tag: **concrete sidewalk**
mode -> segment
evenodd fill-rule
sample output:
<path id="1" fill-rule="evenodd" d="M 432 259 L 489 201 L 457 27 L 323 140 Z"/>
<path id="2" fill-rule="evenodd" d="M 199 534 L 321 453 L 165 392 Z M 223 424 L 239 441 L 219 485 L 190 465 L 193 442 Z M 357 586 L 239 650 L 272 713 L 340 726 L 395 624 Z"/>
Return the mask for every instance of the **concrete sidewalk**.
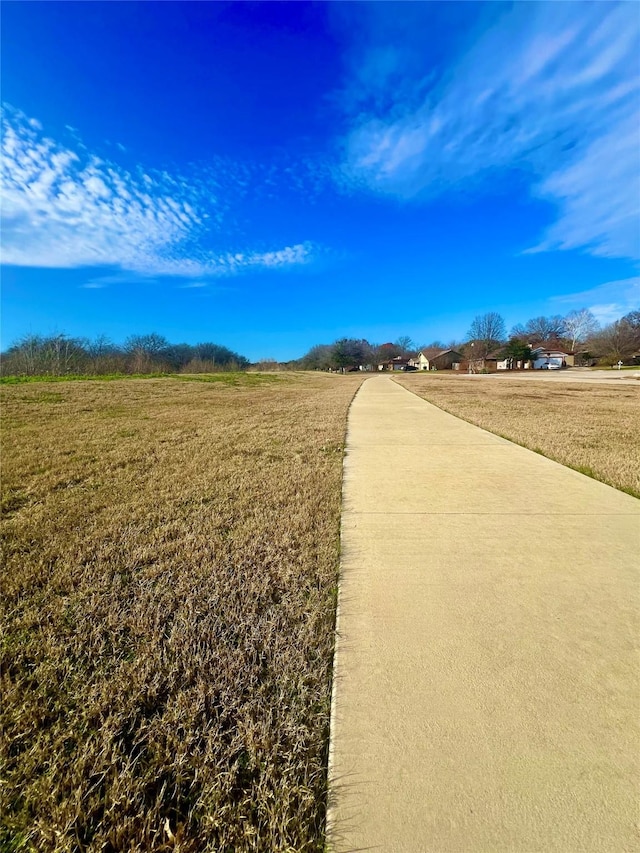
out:
<path id="1" fill-rule="evenodd" d="M 362 850 L 450 853 L 637 851 L 640 694 L 638 688 L 640 501 L 444 413 L 383 376 L 365 381 L 351 407 L 345 467 L 341 575 L 330 762 L 329 850 L 333 853 Z"/>

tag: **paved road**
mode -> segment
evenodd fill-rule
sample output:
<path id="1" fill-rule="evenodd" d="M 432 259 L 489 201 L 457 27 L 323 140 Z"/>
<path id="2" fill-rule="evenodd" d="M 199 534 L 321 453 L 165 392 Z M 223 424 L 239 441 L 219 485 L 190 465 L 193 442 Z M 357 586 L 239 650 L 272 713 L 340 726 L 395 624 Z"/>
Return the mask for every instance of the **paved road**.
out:
<path id="1" fill-rule="evenodd" d="M 603 384 L 630 385 L 640 388 L 640 371 L 619 371 L 614 369 L 604 370 L 592 370 L 580 368 L 573 368 L 565 370 L 535 370 L 511 372 L 503 371 L 487 374 L 470 374 L 466 373 L 452 374 L 459 378 L 471 381 L 492 381 L 506 379 L 514 379 L 528 381 L 574 382 Z M 420 375 L 420 373 L 411 373 L 407 375 Z"/>
<path id="2" fill-rule="evenodd" d="M 570 853 L 636 851 L 640 846 L 634 827 L 638 814 L 640 734 L 637 727 L 640 696 L 638 680 L 640 501 L 444 413 L 384 376 L 365 381 L 351 408 L 345 467 L 341 578 L 330 765 L 329 849 L 334 853 L 359 850 L 453 853 Z"/>

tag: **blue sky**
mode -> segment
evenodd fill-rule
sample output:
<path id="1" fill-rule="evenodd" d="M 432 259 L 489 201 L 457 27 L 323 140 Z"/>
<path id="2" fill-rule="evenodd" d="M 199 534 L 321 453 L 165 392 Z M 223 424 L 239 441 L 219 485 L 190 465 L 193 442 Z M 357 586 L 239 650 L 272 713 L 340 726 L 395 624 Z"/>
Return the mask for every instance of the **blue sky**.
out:
<path id="1" fill-rule="evenodd" d="M 498 310 L 510 326 L 531 317 L 589 307 L 604 324 L 640 306 L 640 14 L 636 3 L 337 3 L 4 2 L 2 31 L 3 127 L 2 188 L 2 342 L 5 347 L 27 332 L 107 335 L 118 343 L 131 333 L 159 332 L 174 342 L 213 340 L 252 358 L 296 358 L 315 344 L 351 335 L 379 343 L 409 334 L 417 343 L 462 338 L 475 314 Z"/>

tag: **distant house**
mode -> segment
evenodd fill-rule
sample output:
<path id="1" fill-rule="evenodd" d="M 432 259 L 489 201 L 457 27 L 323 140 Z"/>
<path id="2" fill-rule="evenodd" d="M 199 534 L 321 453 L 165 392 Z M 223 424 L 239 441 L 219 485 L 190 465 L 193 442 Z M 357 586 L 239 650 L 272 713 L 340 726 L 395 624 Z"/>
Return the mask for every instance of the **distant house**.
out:
<path id="1" fill-rule="evenodd" d="M 575 352 L 565 350 L 555 342 L 550 342 L 544 342 L 532 348 L 532 365 L 534 369 L 562 368 L 575 365 Z"/>
<path id="2" fill-rule="evenodd" d="M 462 360 L 458 368 L 463 373 L 494 373 L 500 371 L 509 369 L 509 362 L 500 351 L 496 351 L 487 354 L 486 356 Z"/>
<path id="3" fill-rule="evenodd" d="M 459 368 L 460 371 L 466 373 L 494 373 L 502 371 L 526 369 L 531 365 L 529 361 L 516 360 L 505 353 L 504 348 L 501 348 L 488 353 L 486 356 L 463 360 Z"/>
<path id="4" fill-rule="evenodd" d="M 454 365 L 459 364 L 462 360 L 462 355 L 458 352 L 452 349 L 442 350 L 438 348 L 425 348 L 418 353 L 413 359 L 410 359 L 409 364 L 418 370 L 434 370 L 455 369 Z"/>
<path id="5" fill-rule="evenodd" d="M 396 357 L 386 360 L 378 364 L 378 371 L 405 371 L 409 369 L 416 369 L 410 363 L 411 359 L 397 355 Z"/>
<path id="6" fill-rule="evenodd" d="M 502 349 L 499 349 L 487 354 L 483 360 L 482 369 L 483 369 L 489 372 L 496 372 L 500 370 L 510 370 L 512 360 L 506 357 Z"/>
<path id="7" fill-rule="evenodd" d="M 518 361 L 507 355 L 503 347 L 489 353 L 482 359 L 477 359 L 473 362 L 464 362 L 463 368 L 472 372 L 486 372 L 490 373 L 518 369 L 556 369 L 574 365 L 575 353 L 564 350 L 557 343 L 550 342 L 540 344 L 531 348 L 531 359 L 526 361 Z"/>
<path id="8" fill-rule="evenodd" d="M 528 369 L 531 363 L 530 360 L 517 359 L 512 356 L 508 355 L 508 351 L 503 347 L 487 354 L 482 361 L 482 368 L 488 372 L 495 372 L 505 370 L 517 370 Z"/>

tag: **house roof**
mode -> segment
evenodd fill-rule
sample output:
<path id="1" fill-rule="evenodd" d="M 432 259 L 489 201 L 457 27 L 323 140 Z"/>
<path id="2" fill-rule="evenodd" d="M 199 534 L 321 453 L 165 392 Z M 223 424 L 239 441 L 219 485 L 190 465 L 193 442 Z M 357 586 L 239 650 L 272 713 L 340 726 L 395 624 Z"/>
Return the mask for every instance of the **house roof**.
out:
<path id="1" fill-rule="evenodd" d="M 560 355 L 565 356 L 574 354 L 573 352 L 554 345 L 547 346 L 543 345 L 538 345 L 532 349 L 532 356 L 537 358 L 546 355 Z"/>
<path id="2" fill-rule="evenodd" d="M 550 340 L 537 343 L 536 345 L 532 347 L 532 352 L 535 353 L 539 351 L 550 352 L 557 352 L 566 355 L 574 354 L 575 352 L 565 347 L 557 340 Z"/>
<path id="3" fill-rule="evenodd" d="M 435 357 L 440 353 L 439 349 L 432 347 L 428 347 L 420 350 L 417 355 L 417 359 L 421 354 L 427 359 L 431 359 Z"/>
<path id="4" fill-rule="evenodd" d="M 421 354 L 425 356 L 425 358 L 431 360 L 448 353 L 453 353 L 460 356 L 459 352 L 449 348 L 444 350 L 434 347 L 427 347 L 419 351 L 418 356 Z"/>
<path id="5" fill-rule="evenodd" d="M 389 364 L 393 363 L 398 364 L 407 364 L 412 359 L 405 357 L 401 356 L 397 356 L 390 359 L 386 359 L 378 363 L 383 364 Z"/>

